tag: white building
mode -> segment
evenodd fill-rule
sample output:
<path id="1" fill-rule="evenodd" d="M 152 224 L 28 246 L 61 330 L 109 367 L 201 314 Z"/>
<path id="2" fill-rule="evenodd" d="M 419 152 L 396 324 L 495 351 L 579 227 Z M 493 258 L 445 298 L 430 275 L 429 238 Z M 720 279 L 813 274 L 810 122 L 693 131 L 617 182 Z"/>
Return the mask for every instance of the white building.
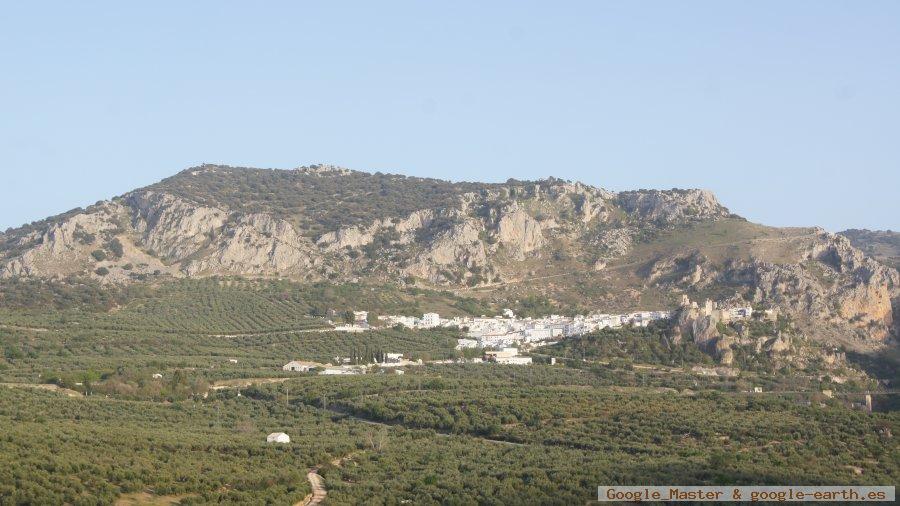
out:
<path id="1" fill-rule="evenodd" d="M 561 329 L 558 331 L 552 328 L 534 328 L 532 329 L 525 329 L 524 334 L 525 340 L 529 342 L 547 340 L 551 339 L 554 335 L 558 336 L 562 333 Z"/>
<path id="2" fill-rule="evenodd" d="M 426 328 L 431 328 L 436 327 L 440 325 L 440 318 L 438 313 L 425 313 L 422 318 L 421 325 Z"/>
<path id="3" fill-rule="evenodd" d="M 527 357 L 514 356 L 512 357 L 496 357 L 495 362 L 499 364 L 522 365 L 528 365 L 532 364 L 532 357 Z"/>
<path id="4" fill-rule="evenodd" d="M 283 371 L 302 372 L 309 372 L 317 367 L 322 367 L 322 364 L 311 362 L 295 360 L 289 362 L 282 367 Z"/>
<path id="5" fill-rule="evenodd" d="M 268 435 L 266 439 L 267 443 L 280 443 L 284 444 L 286 443 L 290 443 L 290 437 L 286 433 L 280 432 L 275 432 Z"/>
<path id="6" fill-rule="evenodd" d="M 384 322 L 388 326 L 393 326 L 400 325 L 409 328 L 415 328 L 416 324 L 416 318 L 409 316 L 396 315 L 394 316 L 378 316 L 379 320 Z"/>
<path id="7" fill-rule="evenodd" d="M 515 357 L 518 355 L 518 349 L 513 347 L 507 347 L 500 350 L 489 350 L 484 352 L 485 359 L 492 361 L 498 361 L 501 359 L 505 359 Z"/>
<path id="8" fill-rule="evenodd" d="M 456 348 L 457 350 L 477 348 L 478 346 L 478 340 L 472 339 L 460 338 L 462 339 L 457 339 L 457 344 Z"/>
<path id="9" fill-rule="evenodd" d="M 348 375 L 365 374 L 367 368 L 360 366 L 340 366 L 336 367 L 326 367 L 318 374 L 323 375 Z"/>
<path id="10" fill-rule="evenodd" d="M 370 329 L 366 324 L 366 326 L 354 324 L 347 325 L 341 325 L 334 328 L 335 331 L 344 332 L 363 332 Z"/>

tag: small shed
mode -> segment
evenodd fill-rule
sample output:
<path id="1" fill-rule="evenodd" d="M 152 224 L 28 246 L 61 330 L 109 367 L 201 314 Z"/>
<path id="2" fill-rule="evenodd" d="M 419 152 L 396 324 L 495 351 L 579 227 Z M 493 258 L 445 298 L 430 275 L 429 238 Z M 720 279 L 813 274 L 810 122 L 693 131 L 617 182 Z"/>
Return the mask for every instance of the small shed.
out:
<path id="1" fill-rule="evenodd" d="M 290 443 L 290 437 L 286 433 L 280 432 L 275 432 L 269 434 L 266 439 L 267 443 Z"/>

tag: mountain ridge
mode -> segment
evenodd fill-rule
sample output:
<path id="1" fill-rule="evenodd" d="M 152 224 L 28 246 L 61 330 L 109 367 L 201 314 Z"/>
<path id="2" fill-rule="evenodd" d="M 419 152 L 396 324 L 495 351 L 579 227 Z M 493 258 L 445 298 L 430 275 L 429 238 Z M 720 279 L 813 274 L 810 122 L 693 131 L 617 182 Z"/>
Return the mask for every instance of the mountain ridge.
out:
<path id="1" fill-rule="evenodd" d="M 61 278 L 74 275 L 90 277 L 104 283 L 130 283 L 168 277 L 236 276 L 286 278 L 302 281 L 353 282 L 359 280 L 476 291 L 483 296 L 512 299 L 539 295 L 561 306 L 605 305 L 631 309 L 645 304 L 672 305 L 680 294 L 741 299 L 758 305 L 776 307 L 806 323 L 812 331 L 839 340 L 884 342 L 896 331 L 899 283 L 897 271 L 867 256 L 844 237 L 815 228 L 781 229 L 753 224 L 733 214 L 708 191 L 695 189 L 613 191 L 554 178 L 500 183 L 456 183 L 434 179 L 355 171 L 321 164 L 286 170 L 203 165 L 97 204 L 5 232 L 0 238 L 0 277 Z"/>

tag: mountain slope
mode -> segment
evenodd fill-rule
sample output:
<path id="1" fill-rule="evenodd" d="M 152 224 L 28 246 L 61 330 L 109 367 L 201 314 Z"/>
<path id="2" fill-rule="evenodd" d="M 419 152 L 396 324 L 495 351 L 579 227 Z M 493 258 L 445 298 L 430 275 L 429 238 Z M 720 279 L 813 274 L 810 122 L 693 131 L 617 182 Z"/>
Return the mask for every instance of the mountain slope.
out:
<path id="1" fill-rule="evenodd" d="M 839 233 L 848 238 L 855 247 L 863 251 L 883 263 L 896 269 L 900 267 L 900 233 L 891 231 L 877 231 L 854 229 L 850 229 Z"/>
<path id="2" fill-rule="evenodd" d="M 178 276 L 236 274 L 320 279 L 345 273 L 411 275 L 433 283 L 467 283 L 475 285 L 497 277 L 504 260 L 520 261 L 541 256 L 540 250 L 553 248 L 554 239 L 583 240 L 600 231 L 600 247 L 614 250 L 642 229 L 724 217 L 729 214 L 708 192 L 689 190 L 627 192 L 617 195 L 597 188 L 550 179 L 538 182 L 511 181 L 504 184 L 458 183 L 390 175 L 365 173 L 320 166 L 284 171 L 205 166 L 184 171 L 159 183 L 90 207 L 7 232 L 2 239 L 3 262 L 0 274 L 50 276 L 90 272 L 109 280 L 122 280 L 156 272 Z M 131 263 L 130 272 L 122 273 L 116 269 Z"/>
<path id="3" fill-rule="evenodd" d="M 729 213 L 709 192 L 701 190 L 643 190 L 614 193 L 596 187 L 554 179 L 530 182 L 513 180 L 496 184 L 451 182 L 317 166 L 288 170 L 252 169 L 207 165 L 186 170 L 161 182 L 108 201 L 6 232 L 0 238 L 0 277 L 27 276 L 46 278 L 89 276 L 106 283 L 138 282 L 159 277 L 202 277 L 220 275 L 291 278 L 297 280 L 346 282 L 361 279 L 387 283 L 450 287 L 501 300 L 541 296 L 562 309 L 673 307 L 680 294 L 777 307 L 826 338 L 841 341 L 885 340 L 893 330 L 900 286 L 897 272 L 866 256 L 845 238 L 816 229 L 778 229 L 750 223 Z"/>

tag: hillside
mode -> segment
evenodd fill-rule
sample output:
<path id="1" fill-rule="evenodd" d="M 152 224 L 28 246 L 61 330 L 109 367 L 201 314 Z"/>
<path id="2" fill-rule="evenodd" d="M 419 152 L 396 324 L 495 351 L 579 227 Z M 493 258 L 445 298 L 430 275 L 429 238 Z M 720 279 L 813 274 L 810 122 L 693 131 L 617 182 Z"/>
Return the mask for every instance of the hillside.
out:
<path id="1" fill-rule="evenodd" d="M 555 179 L 498 183 L 461 183 L 318 166 L 287 170 L 256 169 L 203 165 L 118 197 L 0 234 L 0 277 L 43 279 L 88 278 L 109 287 L 186 278 L 221 276 L 284 278 L 303 283 L 370 283 L 448 289 L 497 305 L 534 304 L 560 312 L 674 307 L 681 294 L 779 308 L 815 336 L 844 344 L 882 343 L 893 333 L 900 283 L 897 271 L 870 258 L 844 237 L 813 228 L 781 229 L 754 224 L 732 214 L 711 193 L 701 190 L 641 190 L 613 193 L 597 187 Z"/>
<path id="2" fill-rule="evenodd" d="M 459 183 L 316 166 L 284 171 L 203 165 L 118 197 L 0 234 L 0 423 L 12 436 L 0 439 L 0 503 L 45 504 L 304 504 L 323 483 L 329 504 L 388 503 L 577 504 L 595 500 L 597 483 L 755 484 L 896 483 L 900 349 L 896 345 L 900 284 L 897 271 L 843 237 L 815 228 L 772 228 L 737 217 L 704 190 L 639 190 L 616 193 L 559 179 L 495 184 Z M 673 313 L 646 326 L 605 327 L 546 343 L 518 343 L 530 365 L 481 362 L 482 348 L 458 349 L 464 327 L 410 328 L 381 323 L 378 315 L 497 315 L 509 308 L 520 318 L 665 309 Z M 285 371 L 291 359 L 327 364 L 370 363 L 362 375 Z M 353 318 L 352 310 L 367 310 L 370 330 L 350 333 L 334 327 Z M 749 318 L 726 318 L 722 308 L 753 306 Z M 386 353 L 403 354 L 405 366 L 372 362 Z M 289 433 L 291 444 L 266 445 L 267 433 Z"/>
<path id="3" fill-rule="evenodd" d="M 891 231 L 877 231 L 854 229 L 850 229 L 839 233 L 848 238 L 854 246 L 865 252 L 879 261 L 896 269 L 900 268 L 900 233 Z"/>

